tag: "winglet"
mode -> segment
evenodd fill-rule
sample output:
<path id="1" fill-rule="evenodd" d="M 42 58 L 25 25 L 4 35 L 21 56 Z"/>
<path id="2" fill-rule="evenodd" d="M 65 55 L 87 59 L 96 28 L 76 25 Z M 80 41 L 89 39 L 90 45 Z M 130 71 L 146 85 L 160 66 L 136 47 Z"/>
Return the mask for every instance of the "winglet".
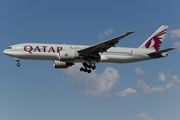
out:
<path id="1" fill-rule="evenodd" d="M 132 32 L 127 32 L 127 34 L 130 34 L 135 32 L 137 31 L 130 31 Z"/>

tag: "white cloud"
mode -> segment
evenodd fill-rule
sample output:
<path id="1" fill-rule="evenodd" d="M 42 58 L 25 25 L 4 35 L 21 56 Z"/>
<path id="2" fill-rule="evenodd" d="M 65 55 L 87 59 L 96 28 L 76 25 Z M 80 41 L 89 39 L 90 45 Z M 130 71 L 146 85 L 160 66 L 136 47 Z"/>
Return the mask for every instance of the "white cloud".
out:
<path id="1" fill-rule="evenodd" d="M 111 35 L 114 31 L 115 30 L 111 27 L 110 27 L 105 31 L 101 32 L 99 35 L 99 39 L 102 39 Z"/>
<path id="2" fill-rule="evenodd" d="M 164 73 L 160 72 L 158 75 L 159 79 L 159 81 L 165 82 L 166 76 Z"/>
<path id="3" fill-rule="evenodd" d="M 85 95 L 86 96 L 99 96 L 107 98 L 109 101 L 110 99 L 110 95 L 113 91 L 115 87 L 115 85 L 120 83 L 119 80 L 120 80 L 119 77 L 118 71 L 115 69 L 110 67 L 106 68 L 104 72 L 103 73 L 99 75 L 94 72 L 94 71 L 90 74 L 82 72 L 79 70 L 81 66 L 81 64 L 77 64 L 77 65 L 71 67 L 66 70 L 65 71 L 66 74 L 72 78 L 73 78 L 73 83 L 80 89 L 80 93 Z"/>
<path id="4" fill-rule="evenodd" d="M 173 79 L 176 83 L 180 83 L 180 79 L 179 81 L 178 76 L 174 75 L 173 78 Z"/>
<path id="5" fill-rule="evenodd" d="M 141 69 L 140 67 L 137 67 L 135 70 L 136 73 L 140 75 L 145 75 L 145 74 Z"/>
<path id="6" fill-rule="evenodd" d="M 127 88 L 126 90 L 122 91 L 116 93 L 117 96 L 124 96 L 122 97 L 126 96 L 137 95 L 137 91 L 131 88 Z"/>
<path id="7" fill-rule="evenodd" d="M 177 83 L 176 80 L 168 81 L 168 83 L 167 84 L 156 87 L 151 88 L 147 85 L 145 84 L 143 80 L 136 80 L 138 81 L 137 85 L 141 90 L 142 93 L 146 93 L 161 92 L 165 92 L 173 88 L 176 83 Z"/>
<path id="8" fill-rule="evenodd" d="M 141 90 L 142 93 L 146 93 L 161 92 L 165 92 L 176 87 L 180 81 L 178 78 L 179 77 L 175 75 L 171 78 L 174 78 L 172 80 L 167 82 L 168 83 L 157 87 L 155 87 L 151 88 L 142 81 L 144 80 L 138 80 L 138 84 L 137 85 Z"/>
<path id="9" fill-rule="evenodd" d="M 180 81 L 176 75 L 175 74 L 172 78 L 174 79 L 171 80 L 166 82 L 167 83 L 160 86 L 154 87 L 152 87 L 152 88 L 148 86 L 148 85 L 144 83 L 143 79 L 141 79 L 137 80 L 137 87 L 141 88 L 140 89 L 140 92 L 145 94 L 146 93 L 161 92 L 166 92 L 171 89 L 176 87 L 174 86 L 178 84 L 176 83 L 180 83 Z M 159 81 L 163 81 L 161 82 L 165 83 L 166 76 L 164 73 L 160 72 L 158 75 L 159 79 Z M 139 75 L 145 75 L 145 73 L 140 69 L 142 68 L 137 67 L 135 70 L 135 72 Z"/>
<path id="10" fill-rule="evenodd" d="M 180 36 L 180 29 L 175 29 L 177 30 L 170 30 L 170 37 L 173 38 L 179 38 Z"/>
<path id="11" fill-rule="evenodd" d="M 156 120 L 152 117 L 149 117 L 151 116 L 146 113 L 142 113 L 138 115 L 137 116 L 137 117 L 142 119 L 143 120 Z"/>
<path id="12" fill-rule="evenodd" d="M 76 65 L 69 68 L 63 71 L 65 72 L 80 91 L 80 93 L 86 96 L 100 96 L 110 100 L 110 96 L 114 91 L 115 85 L 120 84 L 120 75 L 119 75 L 117 70 L 111 67 L 106 68 L 103 73 L 99 74 L 99 75 L 94 72 L 93 70 L 91 74 L 80 72 L 80 67 L 82 67 L 82 64 L 76 64 Z M 164 84 L 160 86 L 154 87 L 150 87 L 146 84 L 144 83 L 143 79 L 141 79 L 137 80 L 137 87 L 140 88 L 140 92 L 145 94 L 147 93 L 162 92 L 166 92 L 171 89 L 176 87 L 178 84 L 176 83 L 180 83 L 180 79 L 178 79 L 178 76 L 174 75 L 170 81 L 167 81 L 165 84 L 166 75 L 161 72 L 157 75 L 159 76 L 159 80 L 163 82 Z M 123 96 L 121 97 L 127 96 L 138 95 L 138 93 L 135 89 L 129 88 L 128 88 L 124 90 L 116 93 L 117 96 Z M 145 74 L 143 70 L 140 69 L 142 68 L 137 67 L 135 70 L 135 71 L 138 75 L 145 76 Z M 169 78 L 171 77 L 166 77 Z"/>
<path id="13" fill-rule="evenodd" d="M 173 86 L 173 85 L 172 81 L 169 81 L 168 84 L 156 87 L 151 88 L 147 85 L 145 84 L 143 80 L 136 80 L 138 81 L 137 86 L 142 90 L 139 90 L 143 93 L 147 93 L 160 92 L 164 92 L 172 88 Z"/>
<path id="14" fill-rule="evenodd" d="M 142 79 L 144 79 L 146 76 L 143 70 L 139 67 L 138 66 L 135 70 L 136 74 Z"/>
<path id="15" fill-rule="evenodd" d="M 175 42 L 174 41 L 173 46 L 179 50 L 180 50 L 180 42 Z"/>

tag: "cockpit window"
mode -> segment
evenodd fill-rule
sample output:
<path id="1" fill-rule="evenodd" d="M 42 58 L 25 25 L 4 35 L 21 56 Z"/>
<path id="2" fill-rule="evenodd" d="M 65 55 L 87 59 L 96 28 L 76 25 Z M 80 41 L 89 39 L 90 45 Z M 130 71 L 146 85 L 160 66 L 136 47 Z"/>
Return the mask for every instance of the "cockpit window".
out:
<path id="1" fill-rule="evenodd" d="M 8 47 L 7 49 L 12 49 L 12 47 Z"/>

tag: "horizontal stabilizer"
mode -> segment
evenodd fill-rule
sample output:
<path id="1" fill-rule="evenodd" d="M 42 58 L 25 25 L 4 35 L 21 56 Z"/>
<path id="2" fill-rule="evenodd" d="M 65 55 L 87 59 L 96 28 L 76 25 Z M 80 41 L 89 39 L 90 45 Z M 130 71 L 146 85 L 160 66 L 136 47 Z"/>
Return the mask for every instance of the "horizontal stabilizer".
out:
<path id="1" fill-rule="evenodd" d="M 170 51 L 176 49 L 174 48 L 170 48 L 162 50 L 155 52 L 150 53 L 147 55 L 155 55 L 159 54 Z"/>

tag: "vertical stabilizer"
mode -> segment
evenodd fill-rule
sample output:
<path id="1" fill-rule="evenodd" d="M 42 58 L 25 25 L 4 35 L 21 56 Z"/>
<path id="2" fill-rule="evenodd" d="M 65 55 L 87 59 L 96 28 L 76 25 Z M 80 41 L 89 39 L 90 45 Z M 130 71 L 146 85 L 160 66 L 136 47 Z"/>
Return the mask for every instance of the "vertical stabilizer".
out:
<path id="1" fill-rule="evenodd" d="M 162 25 L 159 29 L 148 38 L 139 48 L 143 48 L 148 49 L 155 51 L 159 51 L 161 45 L 165 35 L 167 31 L 168 26 Z"/>

